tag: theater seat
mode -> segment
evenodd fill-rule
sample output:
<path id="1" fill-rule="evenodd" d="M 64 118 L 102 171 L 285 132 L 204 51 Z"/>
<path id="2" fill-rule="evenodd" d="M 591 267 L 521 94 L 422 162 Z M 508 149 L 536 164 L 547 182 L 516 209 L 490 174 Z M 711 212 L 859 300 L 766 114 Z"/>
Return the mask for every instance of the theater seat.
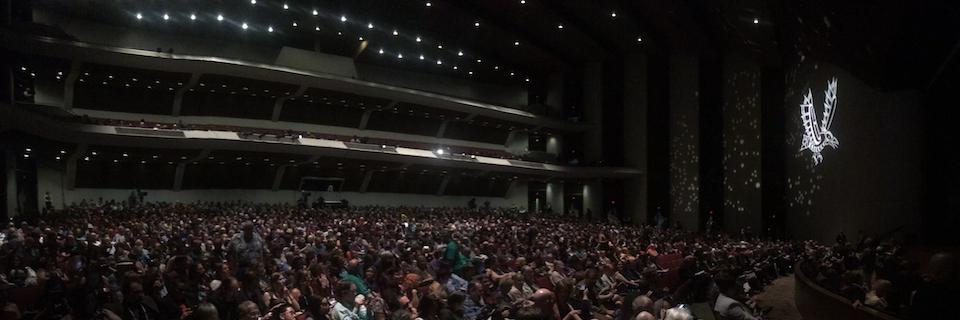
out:
<path id="1" fill-rule="evenodd" d="M 676 290 L 679 283 L 679 268 L 684 260 L 681 254 L 670 254 L 668 255 L 662 255 L 657 258 L 657 262 L 662 268 L 669 269 L 669 271 L 661 276 L 661 285 L 673 289 L 671 290 Z"/>
<path id="2" fill-rule="evenodd" d="M 8 297 L 9 301 L 15 304 L 20 308 L 21 312 L 36 310 L 35 304 L 43 293 L 43 287 L 37 286 L 31 286 L 33 287 L 14 288 L 8 289 Z"/>

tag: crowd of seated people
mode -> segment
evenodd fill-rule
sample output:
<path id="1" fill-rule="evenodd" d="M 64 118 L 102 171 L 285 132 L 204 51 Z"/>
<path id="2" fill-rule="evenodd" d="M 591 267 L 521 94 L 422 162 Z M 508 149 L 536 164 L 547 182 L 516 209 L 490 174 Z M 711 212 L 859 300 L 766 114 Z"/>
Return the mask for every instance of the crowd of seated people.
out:
<path id="1" fill-rule="evenodd" d="M 929 271 L 922 275 L 919 261 L 911 261 L 896 237 L 887 243 L 878 244 L 874 239 L 864 237 L 861 233 L 855 243 L 848 242 L 842 231 L 837 237 L 837 243 L 831 246 L 817 245 L 807 245 L 809 259 L 803 270 L 809 277 L 822 287 L 840 295 L 852 302 L 853 307 L 859 308 L 864 306 L 893 315 L 910 319 L 936 319 L 945 316 L 956 316 L 945 313 L 939 315 L 937 311 L 960 299 L 960 284 L 957 279 L 958 267 L 952 254 L 938 253 L 931 258 L 927 267 Z"/>
<path id="2" fill-rule="evenodd" d="M 72 319 L 151 320 L 155 319 L 408 320 L 540 319 L 573 320 L 692 319 L 714 313 L 726 319 L 753 319 L 764 316 L 765 309 L 755 295 L 767 283 L 786 273 L 804 252 L 817 252 L 815 244 L 713 235 L 644 226 L 640 227 L 533 214 L 521 214 L 517 209 L 430 207 L 362 207 L 307 209 L 293 205 L 241 203 L 131 203 L 100 200 L 70 205 L 65 210 L 13 222 L 1 236 L 3 288 L 0 298 L 4 319 Z"/>

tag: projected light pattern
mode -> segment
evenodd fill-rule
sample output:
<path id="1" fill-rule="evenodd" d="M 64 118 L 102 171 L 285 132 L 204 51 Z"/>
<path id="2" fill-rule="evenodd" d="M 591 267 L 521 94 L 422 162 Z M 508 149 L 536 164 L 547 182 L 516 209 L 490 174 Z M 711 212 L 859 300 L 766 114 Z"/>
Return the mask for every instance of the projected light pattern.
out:
<path id="1" fill-rule="evenodd" d="M 699 61 L 694 57 L 682 54 L 678 54 L 671 57 L 669 67 L 671 71 L 670 80 L 670 199 L 671 206 L 667 223 L 679 222 L 685 226 L 695 228 L 699 225 L 698 214 L 700 207 L 700 183 L 699 179 L 700 169 L 700 141 L 699 76 Z"/>
<path id="2" fill-rule="evenodd" d="M 800 151 L 807 150 L 811 150 L 814 164 L 819 164 L 823 159 L 821 152 L 825 147 L 830 146 L 837 149 L 840 143 L 830 130 L 837 98 L 837 78 L 833 78 L 828 84 L 828 88 L 824 93 L 824 108 L 822 121 L 818 122 L 814 109 L 812 91 L 808 88 L 801 104 L 801 117 L 805 131 L 801 145 Z"/>
<path id="3" fill-rule="evenodd" d="M 761 142 L 760 67 L 740 56 L 732 56 L 725 61 L 724 72 L 723 130 L 724 212 L 724 224 L 734 231 L 751 224 L 754 228 L 758 228 L 761 209 L 761 187 L 760 180 L 761 156 L 760 152 Z"/>
<path id="4" fill-rule="evenodd" d="M 801 215 L 810 217 L 814 212 L 815 205 L 814 196 L 821 188 L 824 178 L 822 174 L 817 170 L 818 166 L 805 153 L 792 151 L 794 147 L 800 148 L 805 135 L 805 128 L 801 117 L 789 117 L 786 142 L 787 146 L 787 160 L 789 168 L 787 175 L 787 199 L 789 216 L 797 217 Z M 786 92 L 787 103 L 785 107 L 791 115 L 796 107 L 795 101 L 802 100 L 806 90 L 812 84 L 806 80 L 810 78 L 820 70 L 820 64 L 806 60 L 802 55 L 796 65 L 787 73 Z"/>

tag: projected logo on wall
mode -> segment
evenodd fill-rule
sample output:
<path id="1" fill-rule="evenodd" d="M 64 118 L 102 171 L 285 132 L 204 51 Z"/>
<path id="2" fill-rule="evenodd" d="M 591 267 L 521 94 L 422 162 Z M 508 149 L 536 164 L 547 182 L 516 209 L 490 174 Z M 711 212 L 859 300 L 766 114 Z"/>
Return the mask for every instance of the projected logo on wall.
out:
<path id="1" fill-rule="evenodd" d="M 804 96 L 803 101 L 800 105 L 801 117 L 805 131 L 802 141 L 800 151 L 807 150 L 811 151 L 814 164 L 818 164 L 824 160 L 821 153 L 825 147 L 830 146 L 837 149 L 839 145 L 838 139 L 831 133 L 830 129 L 834 116 L 836 106 L 837 94 L 837 79 L 834 78 L 826 84 L 829 86 L 825 92 L 824 102 L 823 119 L 819 121 L 814 112 L 813 97 L 812 92 L 808 87 L 808 91 Z"/>

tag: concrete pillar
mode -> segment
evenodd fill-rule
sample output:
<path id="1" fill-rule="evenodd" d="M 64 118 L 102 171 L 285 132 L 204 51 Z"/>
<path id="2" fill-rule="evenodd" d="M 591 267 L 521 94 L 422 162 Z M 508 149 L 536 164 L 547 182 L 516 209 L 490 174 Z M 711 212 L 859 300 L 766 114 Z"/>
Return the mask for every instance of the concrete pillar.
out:
<path id="1" fill-rule="evenodd" d="M 564 89 L 564 76 L 563 72 L 554 72 L 548 76 L 547 82 L 548 88 L 547 98 L 545 104 L 551 107 L 552 111 L 557 113 L 558 116 L 563 107 L 564 99 L 563 101 Z"/>
<path id="2" fill-rule="evenodd" d="M 564 183 L 557 181 L 549 181 L 546 186 L 546 203 L 550 205 L 554 214 L 561 215 L 565 213 L 564 202 Z"/>
<path id="3" fill-rule="evenodd" d="M 75 87 L 77 80 L 80 76 L 82 63 L 79 59 L 74 59 L 71 63 L 71 68 L 67 75 L 66 75 L 64 87 L 64 94 L 63 105 L 65 109 L 69 110 L 73 108 L 74 102 L 74 97 Z"/>
<path id="4" fill-rule="evenodd" d="M 596 162 L 602 159 L 602 147 L 603 143 L 602 136 L 603 112 L 602 97 L 602 64 L 599 62 L 589 62 L 584 69 L 584 114 L 586 121 L 595 126 L 585 133 L 583 158 L 581 162 L 588 164 Z"/>
<path id="5" fill-rule="evenodd" d="M 360 188 L 359 193 L 366 193 L 366 191 L 373 176 L 375 170 L 370 169 L 366 171 L 365 175 Z"/>
<path id="6" fill-rule="evenodd" d="M 190 81 L 176 91 L 172 109 L 171 115 L 175 117 L 179 117 L 181 111 L 183 94 L 195 86 L 196 86 L 200 79 L 201 73 L 196 72 L 191 75 Z"/>
<path id="7" fill-rule="evenodd" d="M 178 164 L 176 168 L 175 178 L 174 182 L 173 191 L 180 191 L 182 186 L 183 179 L 185 172 L 185 168 L 188 163 L 194 162 L 202 159 L 207 157 L 212 151 L 212 149 L 204 149 L 197 156 L 183 161 Z"/>
<path id="8" fill-rule="evenodd" d="M 17 199 L 16 172 L 16 165 L 17 161 L 16 154 L 11 150 L 7 150 L 4 154 L 6 162 L 5 170 L 6 184 L 6 211 L 8 217 L 14 217 L 17 213 L 18 202 Z"/>
<path id="9" fill-rule="evenodd" d="M 88 144 L 84 143 L 80 143 L 77 147 L 67 160 L 65 174 L 65 178 L 66 184 L 63 188 L 69 191 L 75 190 L 76 182 L 76 171 L 77 161 L 83 157 L 87 150 Z"/>
<path id="10" fill-rule="evenodd" d="M 648 111 L 647 84 L 647 58 L 645 54 L 637 52 L 631 52 L 626 55 L 624 66 L 624 104 L 623 113 L 624 121 L 623 142 L 625 166 L 636 168 L 642 171 L 642 176 L 624 180 L 624 216 L 632 217 L 632 221 L 639 223 L 646 221 L 648 212 L 647 185 L 647 154 L 648 150 L 647 139 L 647 115 Z"/>
<path id="11" fill-rule="evenodd" d="M 601 180 L 595 179 L 596 180 L 591 180 L 583 184 L 583 213 L 585 217 L 588 208 L 592 216 L 589 218 L 595 219 L 600 215 L 605 213 L 603 209 L 603 185 Z"/>
<path id="12" fill-rule="evenodd" d="M 699 62 L 697 58 L 677 51 L 670 54 L 669 68 L 670 127 L 670 193 L 671 209 L 668 219 L 670 224 L 678 220 L 687 230 L 695 230 L 699 224 L 699 117 Z"/>
<path id="13" fill-rule="evenodd" d="M 452 176 L 448 175 L 443 178 L 443 179 L 438 189 L 437 196 L 443 196 L 445 192 L 445 190 Z"/>
<path id="14" fill-rule="evenodd" d="M 308 87 L 304 85 L 301 85 L 296 92 L 291 95 L 279 97 L 276 102 L 272 113 L 271 120 L 275 122 L 279 121 L 282 110 L 283 103 L 287 100 L 293 99 L 302 96 Z"/>
<path id="15" fill-rule="evenodd" d="M 369 121 L 369 119 L 372 114 L 374 110 L 372 109 L 367 109 L 362 116 L 360 123 L 358 127 L 358 130 L 365 130 Z M 441 125 L 440 131 L 441 135 L 444 128 L 445 130 L 446 121 Z"/>
<path id="16" fill-rule="evenodd" d="M 551 154 L 558 155 L 563 152 L 563 137 L 559 135 L 550 135 L 547 139 L 546 152 Z"/>

